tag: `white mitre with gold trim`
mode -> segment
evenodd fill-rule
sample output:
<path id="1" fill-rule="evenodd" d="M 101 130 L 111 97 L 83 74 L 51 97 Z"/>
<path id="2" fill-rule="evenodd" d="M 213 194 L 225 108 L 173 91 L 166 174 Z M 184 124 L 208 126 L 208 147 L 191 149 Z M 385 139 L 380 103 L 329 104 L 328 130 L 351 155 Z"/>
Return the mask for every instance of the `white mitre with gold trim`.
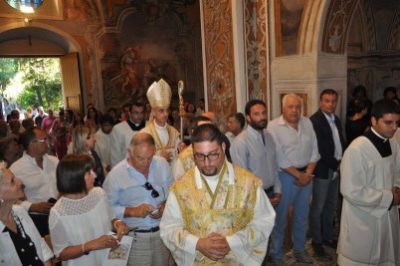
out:
<path id="1" fill-rule="evenodd" d="M 148 89 L 146 95 L 151 106 L 152 107 L 168 107 L 170 104 L 172 94 L 171 89 L 167 82 L 162 79 L 161 79 L 157 82 L 153 82 L 151 86 Z"/>

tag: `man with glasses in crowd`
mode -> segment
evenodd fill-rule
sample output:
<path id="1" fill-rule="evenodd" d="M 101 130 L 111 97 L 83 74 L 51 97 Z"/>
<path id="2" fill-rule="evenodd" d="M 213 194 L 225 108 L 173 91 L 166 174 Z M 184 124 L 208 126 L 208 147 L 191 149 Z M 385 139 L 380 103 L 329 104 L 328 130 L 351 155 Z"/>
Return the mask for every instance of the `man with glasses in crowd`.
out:
<path id="1" fill-rule="evenodd" d="M 136 229 L 128 234 L 134 238 L 133 240 L 129 257 L 128 265 L 168 265 L 170 256 L 169 252 L 162 242 L 159 235 L 159 224 L 164 208 L 166 199 L 172 179 L 170 167 L 167 161 L 162 157 L 155 155 L 156 149 L 154 139 L 150 134 L 143 132 L 139 132 L 133 136 L 128 149 L 128 158 L 117 164 L 109 173 L 103 186 L 107 194 L 109 202 L 115 217 L 122 220 L 129 226 Z"/>
<path id="2" fill-rule="evenodd" d="M 162 239 L 172 253 L 177 265 L 261 265 L 265 255 L 269 236 L 274 224 L 275 213 L 267 197 L 262 188 L 262 181 L 246 170 L 231 164 L 227 161 L 224 153 L 225 147 L 223 140 L 223 135 L 215 125 L 205 124 L 196 128 L 192 136 L 193 153 L 196 166 L 187 171 L 184 176 L 176 181 L 172 186 L 160 225 Z"/>
<path id="3" fill-rule="evenodd" d="M 23 156 L 12 164 L 10 168 L 14 175 L 22 181 L 26 198 L 21 204 L 29 213 L 42 236 L 49 234 L 48 225 L 48 217 L 50 209 L 55 202 L 58 195 L 56 184 L 56 169 L 59 161 L 57 157 L 47 154 L 49 146 L 46 132 L 38 127 L 34 127 L 24 132 L 21 136 L 20 141 L 24 149 Z"/>

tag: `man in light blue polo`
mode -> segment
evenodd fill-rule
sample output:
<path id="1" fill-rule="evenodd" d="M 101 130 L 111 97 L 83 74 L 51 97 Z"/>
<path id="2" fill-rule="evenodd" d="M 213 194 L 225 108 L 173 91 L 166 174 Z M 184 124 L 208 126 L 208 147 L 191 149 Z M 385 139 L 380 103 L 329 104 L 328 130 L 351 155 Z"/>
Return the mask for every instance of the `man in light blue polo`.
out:
<path id="1" fill-rule="evenodd" d="M 104 184 L 104 188 L 107 193 L 109 203 L 113 210 L 115 217 L 122 220 L 131 227 L 136 229 L 128 234 L 134 238 L 133 240 L 128 262 L 128 265 L 168 265 L 170 256 L 169 252 L 162 242 L 159 233 L 159 225 L 172 179 L 170 167 L 167 161 L 163 158 L 155 155 L 155 143 L 153 138 L 150 134 L 143 132 L 139 132 L 133 136 L 128 151 L 128 158 L 122 161 L 115 166 L 108 175 Z"/>
<path id="2" fill-rule="evenodd" d="M 266 104 L 262 100 L 254 99 L 248 102 L 245 107 L 245 111 L 248 127 L 241 132 L 234 140 L 231 145 L 230 151 L 233 163 L 242 167 L 248 170 L 255 175 L 262 179 L 263 183 L 263 188 L 269 197 L 272 205 L 276 207 L 279 202 L 281 197 L 281 184 L 278 175 L 278 167 L 276 159 L 276 149 L 274 141 L 270 133 L 266 131 L 267 121 L 267 115 Z"/>
<path id="3" fill-rule="evenodd" d="M 297 262 L 302 263 L 311 263 L 314 261 L 305 254 L 306 233 L 308 228 L 309 208 L 309 199 L 312 189 L 313 172 L 320 157 L 318 150 L 317 139 L 311 122 L 308 118 L 301 116 L 302 104 L 301 98 L 294 94 L 286 94 L 282 100 L 282 115 L 269 123 L 267 129 L 272 135 L 276 145 L 277 159 L 280 169 L 279 176 L 282 187 L 282 197 L 276 209 L 277 214 L 276 223 L 271 236 L 271 247 L 270 254 L 274 262 L 278 264 L 283 264 L 284 247 L 283 243 L 287 221 L 287 215 L 289 207 L 293 206 L 293 230 L 292 234 L 293 244 L 293 253 Z"/>

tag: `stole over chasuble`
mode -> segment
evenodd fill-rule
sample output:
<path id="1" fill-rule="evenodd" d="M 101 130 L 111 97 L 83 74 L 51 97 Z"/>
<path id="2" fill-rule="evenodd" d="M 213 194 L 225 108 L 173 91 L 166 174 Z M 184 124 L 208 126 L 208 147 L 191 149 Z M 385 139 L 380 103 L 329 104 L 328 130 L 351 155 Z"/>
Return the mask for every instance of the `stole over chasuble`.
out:
<path id="1" fill-rule="evenodd" d="M 204 178 L 202 178 L 203 185 L 201 190 L 197 188 L 195 178 L 195 167 L 190 170 L 173 184 L 171 189 L 176 196 L 182 215 L 184 225 L 184 229 L 199 237 L 203 237 L 213 232 L 217 232 L 225 236 L 229 236 L 243 229 L 251 222 L 253 218 L 257 192 L 257 187 L 262 186 L 262 181 L 246 170 L 233 165 L 234 173 L 234 184 L 229 184 L 228 173 L 226 163 L 220 175 L 219 181 L 214 193 L 211 192 Z M 217 261 L 212 261 L 197 251 L 195 265 L 242 265 L 237 260 L 231 251 L 223 260 Z M 256 254 L 264 252 L 261 250 L 254 249 L 252 252 Z M 251 230 L 250 238 L 255 238 L 255 232 Z"/>
<path id="2" fill-rule="evenodd" d="M 164 144 L 162 142 L 159 134 L 156 127 L 155 122 L 154 120 L 149 123 L 148 124 L 143 130 L 153 136 L 155 143 L 157 153 L 159 151 L 166 151 L 171 150 L 174 152 L 174 156 L 176 154 L 177 144 L 179 137 L 179 132 L 173 127 L 168 124 L 166 124 L 166 128 L 168 133 L 168 143 Z"/>

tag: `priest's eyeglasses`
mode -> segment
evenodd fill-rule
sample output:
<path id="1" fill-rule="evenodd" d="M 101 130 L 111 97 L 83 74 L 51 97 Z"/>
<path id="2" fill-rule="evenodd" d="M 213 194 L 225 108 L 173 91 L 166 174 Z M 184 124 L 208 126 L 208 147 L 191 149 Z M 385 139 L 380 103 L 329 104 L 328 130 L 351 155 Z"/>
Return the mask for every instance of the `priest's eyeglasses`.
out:
<path id="1" fill-rule="evenodd" d="M 199 153 L 195 153 L 194 156 L 196 160 L 201 161 L 205 161 L 207 158 L 209 161 L 213 161 L 218 159 L 220 155 L 220 153 L 210 153 L 206 155 L 206 154 Z"/>
<path id="2" fill-rule="evenodd" d="M 150 191 L 151 189 L 151 195 L 154 199 L 155 198 L 159 197 L 159 195 L 158 191 L 155 190 L 152 185 L 148 182 L 146 182 L 143 186 L 146 190 Z"/>

